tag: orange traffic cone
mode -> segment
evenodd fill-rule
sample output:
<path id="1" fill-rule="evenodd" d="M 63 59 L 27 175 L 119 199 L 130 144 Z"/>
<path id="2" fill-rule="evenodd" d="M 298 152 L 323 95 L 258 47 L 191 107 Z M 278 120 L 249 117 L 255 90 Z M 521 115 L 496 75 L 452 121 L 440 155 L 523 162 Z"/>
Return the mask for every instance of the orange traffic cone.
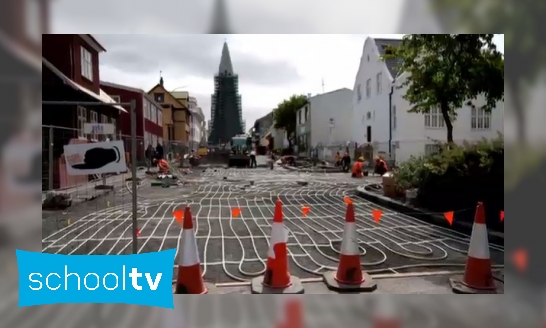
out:
<path id="1" fill-rule="evenodd" d="M 360 260 L 360 252 L 358 242 L 356 223 L 353 202 L 348 202 L 347 207 L 345 225 L 341 247 L 341 251 L 338 269 L 324 274 L 324 281 L 329 289 L 340 292 L 345 291 L 356 292 L 354 291 L 369 292 L 373 291 L 377 288 L 376 284 L 367 273 L 362 270 Z"/>
<path id="2" fill-rule="evenodd" d="M 304 319 L 304 312 L 303 303 L 301 299 L 297 298 L 283 298 L 282 300 L 283 304 L 281 305 L 283 310 L 282 311 L 278 322 L 275 327 L 278 328 L 304 328 L 305 324 Z"/>
<path id="3" fill-rule="evenodd" d="M 497 287 L 493 278 L 488 239 L 488 233 L 486 225 L 484 207 L 480 201 L 477 206 L 470 242 L 464 276 L 451 278 L 450 283 L 455 293 L 472 294 L 495 294 Z"/>
<path id="4" fill-rule="evenodd" d="M 176 283 L 173 292 L 176 294 L 200 294 L 215 293 L 216 289 L 214 285 L 205 283 L 203 279 L 198 250 L 193 225 L 193 221 L 190 208 L 188 205 L 185 209 L 182 235 L 179 246 L 177 264 L 178 262 L 178 270 Z"/>
<path id="5" fill-rule="evenodd" d="M 252 280 L 252 293 L 257 294 L 300 294 L 304 293 L 303 285 L 299 279 L 290 275 L 289 271 L 287 241 L 288 243 L 288 232 L 285 228 L 283 221 L 282 208 L 282 204 L 279 199 L 276 204 L 271 234 L 271 238 L 266 267 L 265 275 Z"/>

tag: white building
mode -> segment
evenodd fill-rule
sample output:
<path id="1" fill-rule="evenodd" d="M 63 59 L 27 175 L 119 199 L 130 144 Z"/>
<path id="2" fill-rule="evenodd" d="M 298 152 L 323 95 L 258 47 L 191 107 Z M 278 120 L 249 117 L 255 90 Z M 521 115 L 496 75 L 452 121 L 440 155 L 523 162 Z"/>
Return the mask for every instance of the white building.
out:
<path id="1" fill-rule="evenodd" d="M 310 155 L 310 150 L 316 147 L 323 149 L 328 149 L 321 156 L 328 160 L 330 156 L 329 149 L 339 145 L 345 145 L 352 139 L 352 109 L 351 104 L 353 96 L 353 91 L 346 88 L 341 89 L 310 97 L 308 105 L 299 110 L 297 116 L 297 124 L 296 133 L 298 149 L 298 153 Z"/>
<path id="2" fill-rule="evenodd" d="M 202 131 L 205 120 L 204 114 L 202 110 L 198 105 L 196 97 L 189 97 L 188 105 L 189 109 L 192 114 L 192 119 L 190 129 L 190 147 L 193 149 L 197 149 L 202 143 L 203 139 L 203 135 Z"/>
<path id="3" fill-rule="evenodd" d="M 385 51 L 387 46 L 397 46 L 401 40 L 375 39 L 368 37 L 365 41 L 359 69 L 356 76 L 352 103 L 353 111 L 353 129 L 352 140 L 365 148 L 366 157 L 381 155 L 399 163 L 407 160 L 412 156 L 417 156 L 436 151 L 435 141 L 447 141 L 447 131 L 440 110 L 435 110 L 428 114 L 408 113 L 411 106 L 403 97 L 407 88 L 398 89 L 407 77 L 407 73 L 397 71 L 398 62 L 394 60 L 381 61 L 380 57 Z M 454 141 L 458 143 L 465 141 L 475 141 L 485 138 L 493 138 L 503 131 L 504 103 L 500 102 L 494 111 L 488 114 L 470 107 L 466 106 L 457 110 L 458 117 L 454 123 Z M 475 103 L 478 107 L 483 99 L 479 99 Z"/>

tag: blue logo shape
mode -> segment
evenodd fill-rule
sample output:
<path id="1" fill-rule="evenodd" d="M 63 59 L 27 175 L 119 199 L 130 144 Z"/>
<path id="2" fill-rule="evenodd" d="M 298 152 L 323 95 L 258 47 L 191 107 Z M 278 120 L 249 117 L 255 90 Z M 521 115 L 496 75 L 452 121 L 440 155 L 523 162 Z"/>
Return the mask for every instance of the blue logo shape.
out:
<path id="1" fill-rule="evenodd" d="M 174 308 L 172 286 L 173 266 L 176 249 L 159 252 L 131 255 L 60 255 L 16 250 L 19 274 L 19 307 L 48 304 L 73 303 L 115 303 Z"/>

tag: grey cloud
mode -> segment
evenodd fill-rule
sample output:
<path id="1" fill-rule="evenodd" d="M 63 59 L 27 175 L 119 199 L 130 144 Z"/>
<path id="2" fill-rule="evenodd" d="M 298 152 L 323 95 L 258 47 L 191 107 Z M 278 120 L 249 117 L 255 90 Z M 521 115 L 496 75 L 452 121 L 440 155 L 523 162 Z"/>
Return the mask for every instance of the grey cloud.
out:
<path id="1" fill-rule="evenodd" d="M 113 67 L 128 73 L 147 74 L 156 74 L 161 70 L 171 75 L 211 78 L 218 70 L 224 37 L 220 35 L 101 35 L 97 37 L 107 50 L 105 54 L 101 56 L 101 64 Z M 290 83 L 296 81 L 300 78 L 295 67 L 284 61 L 265 61 L 259 58 L 239 52 L 231 46 L 230 51 L 235 71 L 240 75 L 241 83 L 272 86 Z"/>

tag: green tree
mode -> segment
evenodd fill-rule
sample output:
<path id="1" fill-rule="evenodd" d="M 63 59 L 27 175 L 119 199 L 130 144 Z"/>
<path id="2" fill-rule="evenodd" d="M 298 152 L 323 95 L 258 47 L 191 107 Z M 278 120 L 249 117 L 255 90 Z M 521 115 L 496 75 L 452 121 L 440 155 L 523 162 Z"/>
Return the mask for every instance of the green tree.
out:
<path id="1" fill-rule="evenodd" d="M 486 100 L 484 105 L 480 107 L 487 111 L 494 109 L 497 102 L 504 99 L 504 58 L 492 41 L 493 34 L 445 34 L 438 35 L 416 34 L 405 36 L 399 46 L 395 48 L 390 48 L 384 58 L 400 58 L 400 70 L 408 73 L 407 78 L 400 87 L 409 87 L 404 97 L 412 106 L 409 112 L 426 113 L 435 108 L 440 108 L 447 130 L 447 139 L 448 143 L 453 143 L 453 123 L 457 117 L 457 109 L 461 108 L 464 104 L 473 105 L 472 101 L 480 95 L 484 95 Z"/>
<path id="2" fill-rule="evenodd" d="M 306 105 L 308 102 L 307 96 L 303 95 L 292 95 L 290 98 L 285 100 L 278 104 L 277 108 L 274 110 L 273 115 L 275 122 L 275 128 L 284 129 L 287 133 L 289 145 L 291 149 L 295 141 L 296 130 L 297 124 L 297 111 Z"/>

